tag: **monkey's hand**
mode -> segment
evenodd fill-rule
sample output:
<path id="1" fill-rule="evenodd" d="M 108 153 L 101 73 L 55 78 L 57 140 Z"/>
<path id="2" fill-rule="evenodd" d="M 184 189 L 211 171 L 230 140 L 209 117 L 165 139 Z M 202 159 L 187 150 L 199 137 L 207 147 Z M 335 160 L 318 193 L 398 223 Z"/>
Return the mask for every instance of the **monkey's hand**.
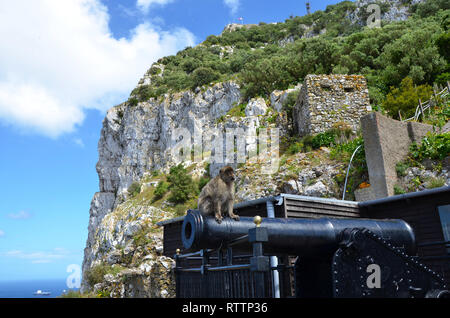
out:
<path id="1" fill-rule="evenodd" d="M 240 219 L 240 217 L 238 215 L 234 214 L 230 217 L 236 221 L 239 221 Z"/>
<path id="2" fill-rule="evenodd" d="M 215 216 L 215 220 L 218 221 L 216 222 L 220 224 L 222 222 L 223 218 L 221 215 L 221 214 L 216 213 Z"/>

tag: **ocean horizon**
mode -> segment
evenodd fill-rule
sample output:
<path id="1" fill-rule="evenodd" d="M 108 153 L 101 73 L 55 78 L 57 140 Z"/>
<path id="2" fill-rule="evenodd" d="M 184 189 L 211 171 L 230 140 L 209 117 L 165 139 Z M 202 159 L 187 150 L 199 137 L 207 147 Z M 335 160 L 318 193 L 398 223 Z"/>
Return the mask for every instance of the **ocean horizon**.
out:
<path id="1" fill-rule="evenodd" d="M 66 283 L 66 279 L 49 279 L 45 280 L 41 279 L 34 280 L 27 280 L 5 281 L 0 281 L 0 298 L 53 298 L 57 297 L 70 290 L 79 290 L 77 289 L 69 289 Z M 50 292 L 50 295 L 34 295 L 34 293 L 39 290 L 43 292 Z"/>

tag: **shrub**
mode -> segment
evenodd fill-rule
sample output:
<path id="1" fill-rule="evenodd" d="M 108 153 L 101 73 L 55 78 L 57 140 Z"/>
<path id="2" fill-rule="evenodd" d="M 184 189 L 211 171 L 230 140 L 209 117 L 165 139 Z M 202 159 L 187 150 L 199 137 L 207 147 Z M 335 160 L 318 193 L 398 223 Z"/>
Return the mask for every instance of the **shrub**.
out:
<path id="1" fill-rule="evenodd" d="M 390 92 L 382 104 L 383 108 L 393 117 L 399 119 L 399 112 L 401 113 L 403 118 L 407 118 L 413 116 L 417 107 L 419 103 L 419 99 L 423 102 L 427 101 L 431 96 L 433 91 L 430 85 L 422 85 L 415 87 L 413 81 L 410 77 L 406 77 L 401 83 L 400 88 L 396 88 L 392 87 Z"/>
<path id="2" fill-rule="evenodd" d="M 300 91 L 297 90 L 297 91 L 292 92 L 287 95 L 285 100 L 283 104 L 283 110 L 285 110 L 288 116 L 288 118 L 292 118 L 292 115 L 294 106 L 296 103 L 297 102 Z"/>
<path id="3" fill-rule="evenodd" d="M 162 198 L 168 191 L 169 190 L 169 186 L 167 182 L 163 181 L 159 181 L 157 185 L 154 192 L 154 196 L 152 200 L 153 202 L 158 200 Z"/>
<path id="4" fill-rule="evenodd" d="M 115 267 L 102 263 L 99 264 L 94 266 L 87 271 L 86 275 L 87 283 L 92 287 L 96 284 L 103 282 L 103 277 L 107 274 L 117 275 L 123 268 L 120 266 L 113 266 Z"/>
<path id="5" fill-rule="evenodd" d="M 360 150 L 356 153 L 352 163 L 357 166 L 363 166 L 366 164 L 365 160 L 365 156 L 364 141 L 362 137 L 359 137 L 345 143 L 333 145 L 330 152 L 330 158 L 342 161 L 348 163 L 355 150 L 360 146 L 361 146 Z"/>
<path id="6" fill-rule="evenodd" d="M 396 164 L 396 171 L 398 176 L 401 177 L 406 175 L 406 171 L 409 167 L 409 165 L 403 162 L 400 162 Z"/>
<path id="7" fill-rule="evenodd" d="M 200 178 L 198 182 L 198 188 L 200 192 L 206 184 L 211 180 L 209 179 L 211 178 L 207 177 L 204 176 Z"/>
<path id="8" fill-rule="evenodd" d="M 336 132 L 334 130 L 330 130 L 323 133 L 320 133 L 314 136 L 311 142 L 313 149 L 317 149 L 321 147 L 328 147 L 335 143 L 336 136 Z"/>
<path id="9" fill-rule="evenodd" d="M 411 156 L 415 161 L 421 162 L 425 159 L 443 160 L 445 158 L 450 155 L 450 132 L 439 134 L 429 132 L 422 140 L 421 144 L 417 146 L 417 143 L 411 143 L 410 150 Z"/>
<path id="10" fill-rule="evenodd" d="M 131 195 L 133 197 L 140 193 L 141 189 L 141 186 L 139 182 L 133 182 L 129 187 L 127 190 L 129 195 Z"/>
<path id="11" fill-rule="evenodd" d="M 139 246 L 144 246 L 152 242 L 150 238 L 149 239 L 147 235 L 148 233 L 148 229 L 144 228 L 143 228 L 138 231 L 138 232 L 134 234 L 133 239 L 134 244 L 136 247 Z"/>
<path id="12" fill-rule="evenodd" d="M 169 187 L 171 194 L 168 200 L 174 203 L 183 203 L 187 201 L 191 195 L 196 193 L 196 187 L 194 187 L 194 183 L 191 176 L 187 172 L 187 171 L 182 164 L 178 165 L 171 168 L 167 179 L 169 183 Z"/>
<path id="13" fill-rule="evenodd" d="M 443 33 L 436 39 L 436 43 L 439 49 L 439 53 L 446 58 L 447 61 L 450 61 L 450 32 L 445 32 L 447 33 Z"/>
<path id="14" fill-rule="evenodd" d="M 286 151 L 287 154 L 292 155 L 300 152 L 303 151 L 304 147 L 304 144 L 301 142 L 295 142 L 291 144 L 290 144 Z"/>
<path id="15" fill-rule="evenodd" d="M 194 70 L 191 77 L 192 82 L 191 87 L 193 90 L 197 87 L 205 85 L 219 79 L 220 75 L 215 71 L 209 67 L 200 67 Z"/>
<path id="16" fill-rule="evenodd" d="M 447 82 L 450 82 L 450 72 L 446 72 L 437 76 L 436 79 L 435 83 L 438 84 L 443 85 L 443 86 L 447 84 Z"/>
<path id="17" fill-rule="evenodd" d="M 243 103 L 244 104 L 240 104 L 236 106 L 235 106 L 229 110 L 227 114 L 233 117 L 245 117 L 245 110 L 247 106 L 247 104 Z"/>
<path id="18" fill-rule="evenodd" d="M 394 194 L 396 195 L 405 194 L 406 192 L 403 188 L 398 185 L 394 185 Z"/>
<path id="19" fill-rule="evenodd" d="M 135 97 L 131 97 L 133 98 L 129 98 L 128 102 L 130 106 L 135 107 L 133 106 L 137 106 L 138 102 L 139 102 L 137 98 Z"/>

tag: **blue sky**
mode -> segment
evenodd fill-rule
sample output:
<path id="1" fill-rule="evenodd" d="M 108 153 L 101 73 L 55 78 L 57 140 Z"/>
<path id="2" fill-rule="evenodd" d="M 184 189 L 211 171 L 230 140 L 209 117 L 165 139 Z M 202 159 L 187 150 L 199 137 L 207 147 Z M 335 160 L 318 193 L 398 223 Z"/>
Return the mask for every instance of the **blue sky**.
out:
<path id="1" fill-rule="evenodd" d="M 65 278 L 70 274 L 65 271 L 70 264 L 81 265 L 87 234 L 90 202 L 94 193 L 98 190 L 98 179 L 95 168 L 98 159 L 97 146 L 105 110 L 125 100 L 140 78 L 155 60 L 163 56 L 173 54 L 187 46 L 197 44 L 211 34 L 219 35 L 225 25 L 243 17 L 244 23 L 275 22 L 283 21 L 291 15 L 305 15 L 305 1 L 291 0 L 272 1 L 256 0 L 70 0 L 61 1 L 18 0 L 0 2 L 0 139 L 0 280 L 12 280 Z M 325 9 L 326 5 L 340 2 L 335 0 L 310 1 L 313 11 Z"/>

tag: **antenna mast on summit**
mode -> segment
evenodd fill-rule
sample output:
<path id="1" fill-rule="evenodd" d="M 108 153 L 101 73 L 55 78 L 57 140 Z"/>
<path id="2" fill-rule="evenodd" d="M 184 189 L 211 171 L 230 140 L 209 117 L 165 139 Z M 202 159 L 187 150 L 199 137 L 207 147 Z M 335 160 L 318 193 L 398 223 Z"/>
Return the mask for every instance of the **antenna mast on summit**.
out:
<path id="1" fill-rule="evenodd" d="M 308 0 L 306 3 L 306 8 L 308 16 L 311 12 L 310 11 L 310 3 Z"/>

